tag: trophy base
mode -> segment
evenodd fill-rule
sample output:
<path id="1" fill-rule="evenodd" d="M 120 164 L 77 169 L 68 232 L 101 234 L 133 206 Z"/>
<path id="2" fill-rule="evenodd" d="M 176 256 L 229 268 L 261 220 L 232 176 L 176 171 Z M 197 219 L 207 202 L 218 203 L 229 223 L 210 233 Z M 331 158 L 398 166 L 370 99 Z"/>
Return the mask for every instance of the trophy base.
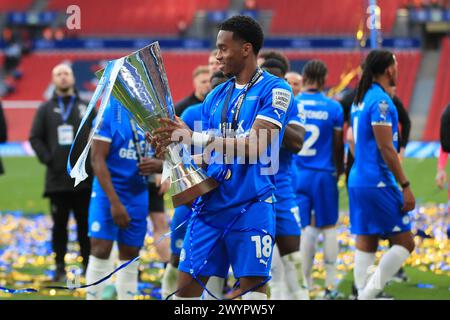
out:
<path id="1" fill-rule="evenodd" d="M 209 178 L 177 194 L 172 196 L 173 207 L 178 207 L 182 205 L 189 204 L 195 200 L 198 197 L 209 192 L 214 189 L 219 185 L 213 178 Z"/>

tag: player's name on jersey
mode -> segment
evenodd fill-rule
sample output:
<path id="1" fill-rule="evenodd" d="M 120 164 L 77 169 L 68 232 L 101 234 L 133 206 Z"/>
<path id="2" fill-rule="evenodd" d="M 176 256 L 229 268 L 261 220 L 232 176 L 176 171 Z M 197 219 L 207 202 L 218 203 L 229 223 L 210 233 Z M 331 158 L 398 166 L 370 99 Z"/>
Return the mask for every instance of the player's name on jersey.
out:
<path id="1" fill-rule="evenodd" d="M 129 140 L 128 147 L 129 148 L 121 148 L 119 151 L 119 157 L 124 159 L 133 160 L 138 160 L 138 159 L 135 146 L 133 140 Z M 145 141 L 141 141 L 141 147 L 142 151 L 145 146 Z"/>
<path id="2" fill-rule="evenodd" d="M 305 110 L 305 115 L 307 119 L 323 120 L 327 120 L 329 116 L 329 113 L 326 111 L 321 111 Z"/>

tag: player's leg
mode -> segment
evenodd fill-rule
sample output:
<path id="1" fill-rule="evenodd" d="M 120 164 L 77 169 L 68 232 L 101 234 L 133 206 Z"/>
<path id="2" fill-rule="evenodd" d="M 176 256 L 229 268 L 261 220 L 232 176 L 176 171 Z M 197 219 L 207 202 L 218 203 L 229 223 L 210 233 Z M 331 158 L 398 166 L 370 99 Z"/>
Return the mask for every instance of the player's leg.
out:
<path id="1" fill-rule="evenodd" d="M 364 287 L 366 286 L 369 275 L 369 268 L 374 265 L 376 256 L 375 256 L 378 246 L 378 241 L 379 239 L 377 230 L 372 230 L 369 226 L 372 210 L 369 211 L 367 207 L 370 203 L 373 196 L 366 190 L 370 188 L 352 188 L 348 188 L 350 212 L 351 233 L 356 235 L 356 245 L 354 267 L 354 278 L 357 294 L 363 291 Z"/>
<path id="2" fill-rule="evenodd" d="M 117 236 L 118 228 L 114 223 L 111 216 L 109 202 L 105 199 L 100 199 L 96 197 L 91 198 L 88 217 L 89 227 L 90 244 L 91 250 L 86 273 L 86 283 L 91 284 L 105 277 L 114 270 L 114 266 L 113 261 L 109 258 L 114 241 Z M 87 291 L 86 299 L 91 300 L 97 300 L 101 299 L 103 290 L 107 283 L 106 281 L 99 284 L 88 288 Z"/>
<path id="3" fill-rule="evenodd" d="M 200 300 L 203 292 L 203 288 L 190 274 L 183 271 L 179 271 L 177 283 L 178 291 L 173 297 L 173 300 Z M 199 276 L 196 278 L 204 284 L 208 281 L 209 277 L 205 276 Z"/>
<path id="4" fill-rule="evenodd" d="M 335 289 L 336 272 L 337 272 L 336 264 L 339 248 L 337 238 L 336 224 L 338 220 L 338 201 L 339 197 L 336 178 L 330 173 L 326 172 L 322 172 L 317 174 L 318 185 L 314 200 L 315 218 L 315 226 L 321 230 L 323 237 L 324 262 L 326 275 L 325 284 L 325 295 L 331 298 Z M 326 201 L 322 201 L 320 200 L 326 199 Z"/>
<path id="5" fill-rule="evenodd" d="M 177 287 L 178 267 L 180 254 L 183 247 L 183 241 L 185 236 L 188 223 L 186 221 L 189 217 L 191 210 L 188 206 L 182 206 L 175 208 L 170 227 L 171 228 L 170 243 L 171 254 L 169 263 L 167 263 L 161 282 L 161 291 L 162 299 L 165 299 L 176 291 Z"/>
<path id="6" fill-rule="evenodd" d="M 409 214 L 401 211 L 403 204 L 403 198 L 401 193 L 397 187 L 387 187 L 383 188 L 359 188 L 360 197 L 367 206 L 362 213 L 366 220 L 365 223 L 368 227 L 367 234 L 388 235 L 394 245 L 384 254 L 378 266 L 362 292 L 358 294 L 358 299 L 372 299 L 383 290 L 385 285 L 398 270 L 414 248 L 414 244 L 411 232 L 411 227 Z"/>
<path id="7" fill-rule="evenodd" d="M 301 255 L 299 250 L 300 246 L 300 236 L 276 236 L 276 242 L 279 247 L 281 258 L 285 273 L 285 281 L 288 288 L 294 299 L 299 300 L 309 300 L 309 294 L 304 282 Z"/>
<path id="8" fill-rule="evenodd" d="M 286 285 L 285 276 L 285 272 L 282 260 L 281 259 L 280 253 L 277 245 L 275 244 L 273 251 L 272 257 L 271 272 L 272 278 L 269 282 L 270 292 L 270 300 L 283 300 L 287 299 L 287 294 L 288 290 Z"/>
<path id="9" fill-rule="evenodd" d="M 217 276 L 223 278 L 227 277 L 229 264 L 226 251 L 223 240 L 220 236 L 223 234 L 222 223 L 215 214 L 211 219 L 211 215 L 205 214 L 202 218 L 196 217 L 191 218 L 188 225 L 183 243 L 183 247 L 180 253 L 180 259 L 177 286 L 177 292 L 173 297 L 174 300 L 183 300 L 187 299 L 196 300 L 201 300 L 204 288 L 211 276 Z M 208 220 L 207 224 L 203 219 Z"/>
<path id="10" fill-rule="evenodd" d="M 334 225 L 331 225 L 320 228 L 323 235 L 324 261 L 326 275 L 325 284 L 326 290 L 330 291 L 335 289 L 336 274 L 337 270 L 336 265 L 339 249 L 336 226 Z"/>
<path id="11" fill-rule="evenodd" d="M 224 296 L 223 292 L 225 283 L 225 278 L 213 276 L 210 276 L 206 284 L 206 289 L 203 296 L 203 300 L 214 300 L 218 299 L 221 300 L 225 297 Z"/>
<path id="12" fill-rule="evenodd" d="M 150 183 L 148 193 L 149 191 L 149 213 L 153 228 L 153 237 L 157 252 L 161 260 L 166 264 L 169 260 L 170 256 L 170 252 L 169 248 L 170 244 L 170 239 L 166 238 L 160 241 L 163 235 L 169 232 L 169 227 L 166 215 L 164 209 L 164 202 L 163 195 L 159 195 L 159 189 L 154 183 Z"/>
<path id="13" fill-rule="evenodd" d="M 375 264 L 376 254 L 379 239 L 377 235 L 357 235 L 356 240 L 356 245 L 354 265 L 354 279 L 356 288 L 358 293 L 362 292 L 366 285 L 369 277 L 369 268 Z"/>
<path id="14" fill-rule="evenodd" d="M 267 300 L 267 286 L 266 282 L 269 278 L 273 251 L 276 218 L 274 204 L 265 201 L 261 201 L 249 205 L 246 212 L 240 216 L 233 228 L 225 237 L 225 246 L 235 277 L 240 280 L 240 287 L 242 292 L 249 291 L 242 296 L 242 299 Z"/>
<path id="15" fill-rule="evenodd" d="M 68 235 L 67 227 L 70 211 L 70 204 L 68 201 L 70 197 L 71 193 L 62 193 L 55 193 L 50 195 L 51 214 L 53 222 L 52 231 L 52 247 L 55 254 L 56 271 L 54 281 L 63 281 L 65 276 L 65 263 L 64 259 L 67 251 Z"/>
<path id="16" fill-rule="evenodd" d="M 393 234 L 389 238 L 393 245 L 386 253 L 384 253 L 374 273 L 370 278 L 362 293 L 357 297 L 360 299 L 374 299 L 383 289 L 388 281 L 392 279 L 392 278 L 401 267 L 410 254 L 414 249 L 414 242 L 412 233 L 409 231 Z"/>
<path id="17" fill-rule="evenodd" d="M 91 252 L 86 272 L 86 284 L 92 284 L 98 281 L 106 276 L 112 272 L 114 268 L 114 266 L 112 262 L 109 258 L 110 253 L 113 245 L 113 241 L 91 237 Z M 107 284 L 105 281 L 96 285 L 90 287 L 86 289 L 86 300 L 101 300 L 103 291 Z"/>
<path id="18" fill-rule="evenodd" d="M 305 194 L 299 194 L 297 198 L 297 202 L 301 218 L 302 232 L 302 237 L 300 245 L 300 249 L 303 273 L 306 284 L 309 290 L 312 290 L 313 286 L 312 272 L 317 243 L 320 230 L 314 226 L 315 221 L 312 212 L 312 200 L 309 195 Z"/>
<path id="19" fill-rule="evenodd" d="M 131 263 L 124 268 L 117 272 L 116 280 L 117 296 L 118 300 L 133 300 L 134 296 L 138 294 L 138 272 L 139 262 L 138 260 Z M 120 243 L 118 244 L 119 250 L 119 264 L 121 265 L 135 258 L 139 255 L 140 246 L 131 246 Z"/>
<path id="20" fill-rule="evenodd" d="M 139 256 L 139 252 L 143 245 L 147 229 L 147 220 L 145 216 L 147 209 L 141 206 L 126 205 L 126 208 L 131 220 L 127 228 L 119 230 L 117 241 L 119 249 L 119 264 L 122 265 Z M 139 260 L 136 260 L 117 272 L 116 280 L 116 284 L 118 300 L 132 300 L 138 292 L 138 274 Z"/>

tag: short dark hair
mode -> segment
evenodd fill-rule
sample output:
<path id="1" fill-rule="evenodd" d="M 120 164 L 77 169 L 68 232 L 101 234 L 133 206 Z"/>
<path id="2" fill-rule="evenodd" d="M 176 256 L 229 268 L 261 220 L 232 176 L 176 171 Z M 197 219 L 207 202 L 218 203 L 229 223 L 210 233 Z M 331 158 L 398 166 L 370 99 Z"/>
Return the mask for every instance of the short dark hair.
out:
<path id="1" fill-rule="evenodd" d="M 303 68 L 302 73 L 304 83 L 317 83 L 322 88 L 325 84 L 325 79 L 328 72 L 327 68 L 325 64 L 325 63 L 320 60 L 311 60 L 307 62 Z"/>
<path id="2" fill-rule="evenodd" d="M 283 78 L 284 78 L 285 74 L 285 70 L 282 62 L 277 59 L 268 59 L 260 66 L 268 72 L 278 77 Z"/>
<path id="3" fill-rule="evenodd" d="M 233 32 L 233 39 L 238 40 L 242 40 L 251 44 L 253 49 L 254 54 L 257 56 L 263 44 L 264 39 L 264 35 L 261 27 L 257 21 L 248 16 L 238 15 L 230 18 L 225 21 L 220 25 L 219 30 L 228 31 Z"/>
<path id="4" fill-rule="evenodd" d="M 265 60 L 271 59 L 275 59 L 279 61 L 283 64 L 283 72 L 286 73 L 290 70 L 290 64 L 289 60 L 284 54 L 279 51 L 274 50 L 270 50 L 268 51 L 264 51 L 259 54 L 259 57 L 264 59 Z"/>

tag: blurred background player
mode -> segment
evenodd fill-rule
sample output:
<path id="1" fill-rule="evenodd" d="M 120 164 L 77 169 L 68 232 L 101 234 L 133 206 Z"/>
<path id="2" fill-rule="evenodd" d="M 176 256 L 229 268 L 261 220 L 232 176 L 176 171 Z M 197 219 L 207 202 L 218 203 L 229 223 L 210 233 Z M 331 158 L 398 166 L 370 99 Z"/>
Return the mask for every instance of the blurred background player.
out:
<path id="1" fill-rule="evenodd" d="M 40 162 L 46 166 L 46 172 L 44 196 L 50 198 L 51 215 L 53 220 L 52 235 L 52 245 L 55 256 L 56 269 L 54 281 L 63 281 L 65 277 L 65 255 L 67 251 L 68 235 L 68 224 L 70 212 L 73 211 L 77 226 L 77 233 L 80 250 L 83 260 L 84 272 L 87 266 L 90 250 L 88 235 L 88 218 L 87 214 L 89 206 L 92 178 L 87 179 L 74 188 L 74 184 L 66 170 L 67 159 L 77 129 L 86 111 L 86 103 L 80 99 L 75 88 L 75 79 L 71 67 L 65 64 L 59 64 L 52 69 L 52 82 L 55 88 L 52 99 L 40 105 L 35 115 L 29 139 L 30 143 Z M 94 116 L 94 113 L 89 119 L 86 130 L 82 131 L 79 140 L 79 146 L 86 145 Z M 81 150 L 76 146 L 74 153 L 78 155 Z M 86 172 L 92 171 L 89 164 Z"/>
<path id="2" fill-rule="evenodd" d="M 306 119 L 306 136 L 303 148 L 296 158 L 297 172 L 297 202 L 299 206 L 303 231 L 301 247 L 303 269 L 309 290 L 313 289 L 312 271 L 319 233 L 323 234 L 324 265 L 326 274 L 325 285 L 325 298 L 333 298 L 336 278 L 336 263 L 338 251 L 336 224 L 338 220 L 338 194 L 337 181 L 343 170 L 343 111 L 339 103 L 325 96 L 323 92 L 328 71 L 326 66 L 321 60 L 311 60 L 304 67 L 302 72 L 303 82 L 303 91 L 298 97 L 299 103 L 303 105 Z"/>
<path id="3" fill-rule="evenodd" d="M 100 126 L 94 137 L 92 148 L 92 164 L 95 176 L 89 211 L 89 233 L 91 240 L 91 254 L 86 277 L 86 283 L 91 284 L 101 279 L 113 271 L 114 267 L 114 259 L 109 259 L 113 243 L 117 240 L 119 255 L 119 263 L 123 264 L 139 255 L 139 251 L 143 244 L 147 229 L 148 201 L 148 184 L 147 177 L 152 171 L 154 164 L 146 155 L 146 142 L 144 133 L 130 117 L 127 110 L 111 96 Z M 138 267 L 139 261 L 135 261 L 117 273 L 116 282 L 117 296 L 119 300 L 125 300 L 134 299 L 138 287 Z M 87 300 L 100 300 L 103 290 L 107 283 L 103 282 L 87 289 Z"/>
<path id="4" fill-rule="evenodd" d="M 373 299 L 381 292 L 388 281 L 395 275 L 414 248 L 414 242 L 411 230 L 410 218 L 408 212 L 415 208 L 415 200 L 408 181 L 403 171 L 397 154 L 398 134 L 398 115 L 391 98 L 388 93 L 389 87 L 396 85 L 398 69 L 396 58 L 389 50 L 373 50 L 367 56 L 354 104 L 351 111 L 351 124 L 353 131 L 354 155 L 355 161 L 350 172 L 348 185 L 349 195 L 351 232 L 356 235 L 356 248 L 354 274 L 355 282 L 358 292 L 358 300 Z M 374 263 L 380 237 L 387 237 L 393 245 L 382 257 L 372 276 L 368 280 L 368 270 Z M 398 189 L 397 182 L 401 185 L 402 192 Z"/>
<path id="5" fill-rule="evenodd" d="M 287 73 L 290 69 L 290 64 L 289 60 L 285 55 L 280 53 L 280 51 L 274 50 L 264 50 L 259 53 L 257 60 L 258 65 L 261 66 L 265 61 L 269 59 L 273 59 L 277 60 L 282 63 L 283 69 Z"/>
<path id="6" fill-rule="evenodd" d="M 285 76 L 285 80 L 288 82 L 292 89 L 294 95 L 296 98 L 301 91 L 302 87 L 302 77 L 299 73 L 292 71 L 288 71 Z"/>
<path id="7" fill-rule="evenodd" d="M 217 49 L 215 49 L 211 51 L 208 58 L 208 65 L 209 73 L 211 77 L 217 72 L 220 72 L 220 64 L 218 60 L 216 58 L 217 53 Z"/>
<path id="8" fill-rule="evenodd" d="M 445 109 L 441 116 L 440 131 L 440 142 L 441 146 L 438 157 L 437 170 L 436 179 L 436 183 L 440 189 L 444 189 L 447 182 L 447 177 L 446 168 L 448 157 L 448 152 L 450 152 L 450 102 Z M 450 198 L 450 187 L 449 189 L 449 200 Z"/>
<path id="9" fill-rule="evenodd" d="M 440 189 L 444 189 L 447 182 L 446 166 L 448 159 L 448 154 L 450 151 L 450 102 L 446 107 L 441 117 L 440 138 L 441 147 L 439 152 L 437 168 L 436 183 Z M 450 203 L 450 189 L 447 185 L 448 191 L 447 214 Z M 450 235 L 450 223 L 447 226 L 447 235 Z"/>
<path id="10" fill-rule="evenodd" d="M 305 122 L 303 109 L 299 109 L 296 104 L 289 115 L 279 155 L 279 168 L 278 172 L 275 176 L 276 187 L 275 194 L 276 225 L 275 240 L 281 258 L 282 268 L 273 267 L 271 271 L 272 275 L 272 279 L 269 283 L 271 290 L 271 299 L 283 299 L 288 297 L 297 300 L 309 300 L 309 294 L 303 283 L 303 275 L 301 263 L 300 248 L 300 240 L 301 230 L 299 213 L 299 209 L 295 200 L 295 195 L 293 187 L 293 174 L 292 165 L 294 153 L 300 152 L 305 134 L 304 123 Z M 262 63 L 261 68 L 278 77 L 284 79 L 286 72 L 282 59 L 269 58 Z"/>
<path id="11" fill-rule="evenodd" d="M 192 105 L 200 103 L 204 101 L 206 95 L 210 90 L 210 67 L 208 66 L 198 66 L 193 72 L 193 80 L 194 92 L 179 102 L 175 106 L 175 112 L 177 116 L 180 116 L 186 108 Z M 214 68 L 214 65 L 212 65 L 211 68 Z"/>

